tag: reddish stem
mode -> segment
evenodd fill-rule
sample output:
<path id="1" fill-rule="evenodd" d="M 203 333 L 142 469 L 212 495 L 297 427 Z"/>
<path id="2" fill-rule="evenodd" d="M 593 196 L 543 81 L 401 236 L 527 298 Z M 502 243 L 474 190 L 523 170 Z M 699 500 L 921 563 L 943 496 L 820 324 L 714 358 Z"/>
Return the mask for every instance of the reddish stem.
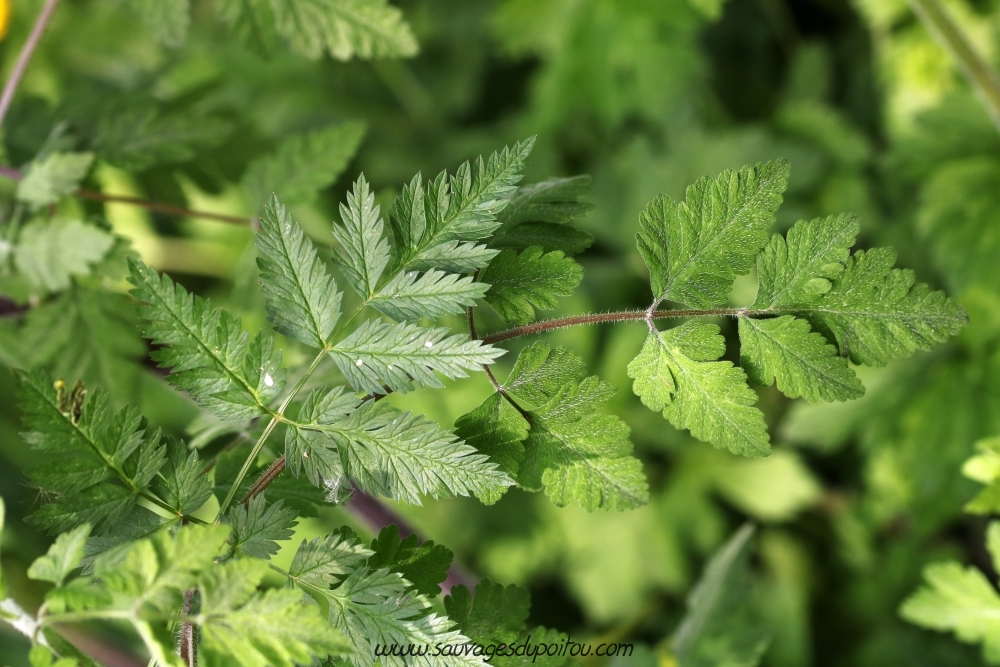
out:
<path id="1" fill-rule="evenodd" d="M 27 40 L 22 48 L 11 74 L 0 94 L 0 124 L 1 126 L 12 102 L 14 96 L 31 58 L 52 15 L 59 0 L 47 0 L 38 17 Z"/>

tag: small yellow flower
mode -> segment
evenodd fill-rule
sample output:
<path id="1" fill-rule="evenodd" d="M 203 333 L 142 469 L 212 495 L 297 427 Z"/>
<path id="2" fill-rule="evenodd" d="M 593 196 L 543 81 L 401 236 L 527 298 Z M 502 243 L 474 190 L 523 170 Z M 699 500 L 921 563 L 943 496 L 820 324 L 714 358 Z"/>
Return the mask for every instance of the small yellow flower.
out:
<path id="1" fill-rule="evenodd" d="M 4 38 L 8 32 L 11 9 L 11 0 L 0 0 L 0 41 Z"/>

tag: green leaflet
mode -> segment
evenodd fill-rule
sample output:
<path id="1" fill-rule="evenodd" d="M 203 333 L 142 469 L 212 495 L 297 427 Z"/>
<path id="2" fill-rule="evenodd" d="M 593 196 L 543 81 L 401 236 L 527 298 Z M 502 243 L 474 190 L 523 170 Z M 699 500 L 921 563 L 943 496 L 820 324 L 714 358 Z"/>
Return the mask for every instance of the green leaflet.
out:
<path id="1" fill-rule="evenodd" d="M 343 251 L 333 257 L 348 282 L 366 300 L 375 293 L 378 281 L 390 258 L 389 244 L 382 238 L 383 223 L 379 215 L 379 207 L 374 205 L 374 196 L 370 191 L 367 181 L 361 175 L 349 194 L 347 207 L 341 204 L 340 209 L 343 226 L 334 225 L 333 234 Z"/>
<path id="2" fill-rule="evenodd" d="M 677 428 L 690 430 L 694 437 L 737 454 L 752 456 L 766 456 L 770 451 L 769 439 L 762 412 L 753 406 L 758 396 L 746 385 L 746 373 L 727 361 L 715 361 L 725 352 L 725 344 L 717 326 L 690 320 L 672 330 L 651 332 L 640 353 L 628 366 L 628 374 L 634 380 L 633 389 L 647 407 L 660 412 Z"/>
<path id="3" fill-rule="evenodd" d="M 345 575 L 363 565 L 374 552 L 358 542 L 355 535 L 348 528 L 343 528 L 328 536 L 301 543 L 289 568 L 289 573 L 298 580 L 311 584 L 327 586 L 336 577 Z"/>
<path id="4" fill-rule="evenodd" d="M 495 257 L 478 277 L 491 288 L 484 298 L 502 319 L 515 324 L 525 324 L 535 319 L 535 309 L 551 309 L 557 306 L 557 297 L 570 295 L 584 277 L 581 266 L 558 250 L 543 255 L 542 247 L 532 245 L 519 255 L 512 250 L 505 250 Z"/>
<path id="5" fill-rule="evenodd" d="M 14 318 L 0 319 L 0 356 L 7 365 L 49 369 L 53 376 L 72 380 L 81 379 L 88 383 L 106 387 L 118 401 L 124 401 L 133 396 L 139 379 L 138 359 L 146 354 L 145 343 L 135 335 L 138 319 L 128 297 L 74 282 L 66 292 L 28 311 L 20 323 Z"/>
<path id="6" fill-rule="evenodd" d="M 504 387 L 504 393 L 533 407 L 528 410 L 530 430 L 524 445 L 525 453 L 518 476 L 518 483 L 527 488 L 543 488 L 555 504 L 564 506 L 576 500 L 585 510 L 634 508 L 648 501 L 648 490 L 640 462 L 633 457 L 628 426 L 617 417 L 595 413 L 611 396 L 616 389 L 595 376 L 587 377 L 583 360 L 562 348 L 551 350 L 544 342 L 537 342 L 522 352 Z"/>
<path id="7" fill-rule="evenodd" d="M 364 59 L 411 56 L 417 54 L 417 44 L 400 11 L 382 0 L 223 0 L 219 12 L 246 43 L 266 53 L 273 51 L 279 38 L 287 43 L 292 50 L 311 59 L 318 59 L 325 52 L 340 60 L 347 60 L 356 57 Z"/>
<path id="8" fill-rule="evenodd" d="M 294 476 L 299 476 L 300 469 L 304 470 L 308 479 L 317 487 L 324 488 L 327 484 L 340 479 L 343 475 L 343 466 L 335 444 L 328 434 L 314 430 L 308 430 L 309 426 L 337 423 L 346 419 L 361 403 L 355 396 L 345 393 L 343 386 L 327 391 L 317 389 L 310 393 L 299 412 L 297 425 L 289 428 L 286 434 L 286 464 Z"/>
<path id="9" fill-rule="evenodd" d="M 720 174 L 715 180 L 706 176 L 687 188 L 684 202 L 679 204 L 662 195 L 649 204 L 640 217 L 641 230 L 637 236 L 639 250 L 649 268 L 652 288 L 656 301 L 670 300 L 701 309 L 724 304 L 735 277 L 749 272 L 757 254 L 767 242 L 766 231 L 773 223 L 788 176 L 788 161 L 779 160 Z"/>
<path id="10" fill-rule="evenodd" d="M 371 570 L 387 569 L 399 573 L 412 584 L 418 593 L 431 597 L 437 596 L 441 591 L 439 584 L 445 581 L 454 554 L 445 547 L 428 540 L 418 545 L 419 540 L 416 534 L 410 534 L 401 540 L 398 526 L 390 525 L 383 528 L 372 543 L 371 548 L 374 553 L 365 563 Z"/>
<path id="11" fill-rule="evenodd" d="M 31 163 L 18 184 L 16 195 L 17 199 L 36 208 L 57 203 L 62 197 L 75 191 L 81 181 L 89 171 L 93 161 L 93 155 L 89 153 L 52 152 Z"/>
<path id="12" fill-rule="evenodd" d="M 234 553 L 241 551 L 252 557 L 267 560 L 280 549 L 277 542 L 290 539 L 294 534 L 292 528 L 298 524 L 296 520 L 298 514 L 294 509 L 285 507 L 281 499 L 271 504 L 266 503 L 264 494 L 260 494 L 251 499 L 246 505 L 238 503 L 230 508 L 227 515 L 228 522 L 232 528 L 230 540 Z"/>
<path id="13" fill-rule="evenodd" d="M 414 504 L 420 504 L 420 495 L 442 496 L 457 495 L 498 495 L 514 481 L 486 457 L 421 416 L 400 412 L 384 401 L 365 401 L 345 418 L 322 424 L 313 424 L 303 427 L 320 431 L 332 438 L 340 454 L 345 474 L 363 490 Z"/>
<path id="14" fill-rule="evenodd" d="M 14 261 L 19 271 L 25 275 L 34 288 L 43 292 L 61 291 L 69 287 L 73 277 L 89 275 L 94 264 L 105 256 L 114 244 L 114 237 L 106 231 L 79 221 L 58 219 L 46 220 L 39 219 L 29 224 L 21 233 L 14 251 Z"/>
<path id="15" fill-rule="evenodd" d="M 32 482 L 48 492 L 48 500 L 33 517 L 32 521 L 54 532 L 61 532 L 85 523 L 92 524 L 99 533 L 110 529 L 134 507 L 139 494 L 146 492 L 167 458 L 158 432 L 149 433 L 142 427 L 142 419 L 134 408 L 127 407 L 116 414 L 111 410 L 107 394 L 100 390 L 85 399 L 78 389 L 68 398 L 60 383 L 54 383 L 43 373 L 17 371 L 17 396 L 24 415 L 24 424 L 29 430 L 24 437 L 34 450 L 59 454 L 46 464 L 32 471 Z"/>
<path id="16" fill-rule="evenodd" d="M 383 323 L 379 320 L 368 320 L 330 350 L 330 355 L 355 390 L 373 394 L 384 394 L 390 391 L 407 391 L 415 382 L 418 386 L 443 387 L 435 371 L 450 379 L 467 376 L 466 370 L 476 370 L 482 365 L 491 363 L 506 351 L 470 339 L 464 334 L 450 335 L 446 328 L 425 328 L 409 323 L 395 324 Z"/>
<path id="17" fill-rule="evenodd" d="M 224 420 L 241 420 L 253 418 L 263 413 L 267 402 L 274 398 L 283 387 L 285 372 L 280 365 L 281 354 L 273 350 L 273 340 L 259 332 L 252 340 L 242 328 L 240 320 L 226 311 L 212 308 L 207 300 L 190 294 L 181 286 L 135 259 L 130 258 L 131 281 L 135 288 L 131 294 L 144 303 L 139 309 L 140 318 L 146 321 L 144 335 L 155 343 L 166 346 L 152 353 L 150 357 L 173 370 L 166 379 L 179 389 L 189 392 L 195 400 Z"/>
<path id="18" fill-rule="evenodd" d="M 983 658 L 988 664 L 1000 664 L 1000 595 L 982 572 L 972 567 L 963 567 L 957 562 L 949 561 L 928 565 L 924 570 L 925 586 L 905 600 L 900 609 L 900 614 L 905 620 L 926 628 L 954 633 L 957 639 L 966 643 L 981 643 Z M 987 532 L 987 545 L 994 562 L 1000 561 L 1000 522 L 991 522 Z"/>
<path id="19" fill-rule="evenodd" d="M 758 292 L 753 309 L 771 309 L 811 303 L 830 290 L 833 281 L 841 275 L 859 229 L 857 217 L 853 215 L 841 215 L 809 221 L 799 221 L 788 231 L 786 239 L 776 233 L 757 258 Z"/>
<path id="20" fill-rule="evenodd" d="M 199 627 L 203 639 L 202 650 L 207 664 L 234 664 L 243 667 L 292 667 L 312 662 L 317 657 L 323 660 L 328 654 L 341 655 L 350 651 L 348 643 L 336 633 L 332 633 L 315 605 L 303 604 L 302 595 L 293 589 L 271 589 L 262 593 L 255 590 L 269 570 L 263 562 L 250 560 L 229 561 L 200 576 L 199 587 L 204 622 Z"/>
<path id="21" fill-rule="evenodd" d="M 968 317 L 960 305 L 940 291 L 932 291 L 925 283 L 915 284 L 914 271 L 893 268 L 897 254 L 890 248 L 877 248 L 867 251 L 859 251 L 848 259 L 843 274 L 833 282 L 832 288 L 812 305 L 790 310 L 808 320 L 815 329 L 837 342 L 840 351 L 856 363 L 882 366 L 892 359 L 909 356 L 919 350 L 925 350 L 957 333 L 967 323 Z"/>
<path id="22" fill-rule="evenodd" d="M 455 423 L 455 434 L 469 445 L 495 462 L 499 469 L 515 477 L 524 456 L 524 443 L 529 433 L 529 424 L 513 405 L 499 393 L 495 393 L 476 409 L 460 417 Z M 479 497 L 485 504 L 493 504 L 499 497 Z"/>
<path id="23" fill-rule="evenodd" d="M 128 0 L 134 12 L 153 33 L 160 42 L 169 47 L 178 47 L 183 45 L 186 40 L 190 19 L 190 0 Z"/>
<path id="24" fill-rule="evenodd" d="M 274 153 L 257 158 L 248 165 L 240 183 L 255 211 L 270 198 L 275 196 L 287 205 L 293 205 L 313 202 L 317 193 L 335 182 L 357 151 L 366 132 L 365 124 L 358 122 L 348 122 L 329 126 L 306 134 L 293 136 L 281 142 Z"/>
<path id="25" fill-rule="evenodd" d="M 526 588 L 510 585 L 506 587 L 484 578 L 475 586 L 475 599 L 464 585 L 453 587 L 449 596 L 445 597 L 444 602 L 449 619 L 455 622 L 463 633 L 475 642 L 483 644 L 513 643 L 521 636 L 525 629 L 530 609 L 530 594 Z"/>
<path id="26" fill-rule="evenodd" d="M 788 315 L 772 319 L 739 318 L 739 332 L 741 347 L 741 362 L 751 381 L 763 386 L 769 386 L 776 380 L 779 389 L 790 398 L 804 397 L 811 402 L 854 399 L 864 395 L 864 387 L 848 365 L 847 359 L 838 355 L 836 347 L 830 345 L 822 335 L 811 331 L 808 322 Z"/>
<path id="27" fill-rule="evenodd" d="M 350 573 L 335 590 L 323 590 L 323 595 L 330 600 L 330 620 L 332 625 L 343 632 L 352 642 L 355 652 L 352 662 L 359 667 L 375 664 L 374 648 L 378 644 L 450 645 L 467 643 L 468 639 L 452 627 L 450 620 L 431 611 L 431 603 L 423 596 L 409 590 L 413 585 L 400 574 L 384 569 L 374 570 L 363 565 Z M 418 662 L 390 656 L 382 658 L 381 664 L 387 667 L 401 667 L 406 664 L 451 665 L 482 665 L 482 659 L 470 655 L 438 658 L 432 661 Z"/>
<path id="28" fill-rule="evenodd" d="M 965 511 L 973 514 L 984 515 L 996 514 L 1000 509 L 1000 437 L 984 438 L 975 443 L 977 454 L 966 461 L 961 469 L 964 476 L 982 484 L 986 485 L 976 496 L 965 505 Z"/>
<path id="29" fill-rule="evenodd" d="M 276 197 L 273 195 L 260 220 L 260 229 L 255 238 L 260 257 L 256 260 L 261 273 L 261 288 L 269 318 L 277 331 L 316 348 L 325 348 L 340 316 L 341 295 L 333 278 L 329 275 L 314 246 Z"/>
<path id="30" fill-rule="evenodd" d="M 163 466 L 158 470 L 159 476 L 153 481 L 153 491 L 171 507 L 183 514 L 190 514 L 201 508 L 212 495 L 212 482 L 204 472 L 203 464 L 200 460 L 197 451 L 189 451 L 186 445 L 180 441 L 168 439 L 166 445 L 166 456 Z"/>
<path id="31" fill-rule="evenodd" d="M 687 667 L 715 667 L 719 665 L 737 665 L 751 667 L 758 664 L 770 642 L 770 632 L 763 625 L 754 604 L 754 597 L 748 572 L 750 541 L 755 528 L 747 523 L 716 552 L 706 566 L 701 579 L 689 595 L 687 602 L 688 611 L 675 633 L 671 643 L 671 649 L 678 664 Z"/>
<path id="32" fill-rule="evenodd" d="M 489 242 L 490 247 L 499 248 L 525 249 L 532 246 L 540 246 L 547 252 L 558 250 L 570 255 L 580 252 L 591 245 L 593 238 L 589 233 L 572 228 L 570 224 L 591 210 L 593 205 L 579 200 L 590 192 L 591 178 L 585 175 L 567 178 L 551 178 L 536 184 L 520 187 L 511 198 L 509 204 L 498 215 L 498 220 L 501 224 Z"/>
<path id="33" fill-rule="evenodd" d="M 435 319 L 444 315 L 465 313 L 465 308 L 475 306 L 475 300 L 484 296 L 489 286 L 481 282 L 474 282 L 472 277 L 459 275 L 432 269 L 421 274 L 414 271 L 398 274 L 383 287 L 371 300 L 371 306 L 386 315 L 398 321 L 416 321 L 422 318 Z"/>
<path id="34" fill-rule="evenodd" d="M 129 103 L 123 102 L 109 106 L 98 121 L 92 148 L 99 158 L 115 166 L 132 171 L 142 171 L 159 164 L 187 162 L 201 151 L 222 143 L 234 130 L 232 123 L 215 117 L 185 113 L 161 113 L 159 107 L 151 102 Z M 157 0 L 131 0 L 147 4 L 169 6 L 172 0 L 161 3 Z"/>
<path id="35" fill-rule="evenodd" d="M 444 171 L 425 186 L 420 175 L 416 176 L 397 198 L 390 220 L 397 266 L 402 270 L 425 270 L 433 268 L 460 273 L 483 267 L 497 252 L 473 243 L 489 236 L 500 225 L 496 217 L 505 207 L 521 176 L 521 171 L 534 143 L 532 138 L 495 152 L 485 162 L 481 157 L 472 164 L 466 162 L 450 177 Z"/>
<path id="36" fill-rule="evenodd" d="M 78 567 L 84 555 L 84 548 L 92 527 L 88 524 L 82 524 L 69 532 L 59 535 L 49 549 L 46 555 L 35 560 L 28 570 L 28 576 L 33 579 L 50 582 L 60 588 L 70 573 Z"/>

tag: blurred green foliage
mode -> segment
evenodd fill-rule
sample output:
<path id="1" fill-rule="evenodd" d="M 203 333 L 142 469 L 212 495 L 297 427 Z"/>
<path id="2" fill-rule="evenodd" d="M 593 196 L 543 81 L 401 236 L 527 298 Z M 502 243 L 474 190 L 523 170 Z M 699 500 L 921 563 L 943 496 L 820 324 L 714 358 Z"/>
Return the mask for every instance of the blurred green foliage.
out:
<path id="1" fill-rule="evenodd" d="M 748 589 L 771 636 L 762 664 L 773 666 L 980 665 L 978 649 L 906 623 L 897 612 L 929 562 L 949 557 L 998 576 L 985 545 L 986 519 L 962 511 L 978 489 L 959 472 L 979 439 L 1000 433 L 1000 136 L 952 64 L 902 0 L 404 0 L 396 2 L 420 51 L 410 59 L 342 60 L 354 53 L 315 43 L 292 49 L 246 45 L 216 12 L 231 3 L 193 1 L 189 27 L 170 15 L 165 3 L 64 0 L 32 62 L 4 126 L 4 160 L 15 169 L 45 153 L 30 169 L 74 169 L 67 151 L 92 152 L 96 165 L 81 187 L 231 215 L 254 216 L 269 190 L 289 188 L 286 204 L 320 246 L 353 177 L 362 170 L 385 209 L 414 172 L 432 174 L 525 136 L 538 135 L 525 181 L 590 173 L 593 209 L 576 223 L 595 239 L 577 258 L 585 268 L 581 288 L 545 316 L 647 306 L 646 271 L 632 245 L 643 206 L 661 192 L 677 199 L 697 177 L 783 156 L 791 162 L 791 178 L 777 225 L 848 211 L 861 217 L 861 247 L 892 245 L 918 278 L 959 298 L 971 322 L 956 340 L 903 362 L 859 371 L 868 392 L 847 404 L 789 401 L 773 387 L 759 391 L 776 450 L 765 460 L 738 459 L 671 428 L 627 390 L 626 366 L 646 335 L 640 325 L 580 328 L 550 333 L 545 340 L 582 356 L 589 370 L 622 389 L 602 409 L 626 420 L 650 485 L 650 504 L 620 513 L 554 507 L 545 497 L 512 490 L 491 508 L 465 498 L 397 508 L 425 535 L 449 547 L 469 570 L 504 584 L 526 584 L 533 594 L 529 622 L 580 637 L 610 636 L 644 645 L 629 664 L 654 664 L 685 612 L 685 600 L 707 560 L 746 519 L 759 523 Z M 59 274 L 32 269 L 31 253 L 17 253 L 17 270 L 0 276 L 4 312 L 0 321 L 0 487 L 8 513 L 1 546 L 6 589 L 27 608 L 38 606 L 46 589 L 26 577 L 27 567 L 48 548 L 48 539 L 23 521 L 39 502 L 24 473 L 38 463 L 20 438 L 10 367 L 35 366 L 104 386 L 120 404 L 128 400 L 164 429 L 209 447 L 233 436 L 168 387 L 145 358 L 110 236 L 122 235 L 147 262 L 238 313 L 253 330 L 265 326 L 249 227 L 82 199 L 63 199 L 59 211 L 89 222 L 79 230 L 65 222 Z M 488 398 L 491 388 L 482 376 L 390 400 L 449 425 Z M 999 62 L 1000 2 L 956 0 L 946 3 L 973 42 L 992 62 Z M 0 46 L 8 73 L 42 2 L 15 2 L 9 33 Z M 295 540 L 315 537 L 346 520 L 336 507 L 299 523 Z M 0 626 L 0 663 L 25 666 L 27 643 Z M 363 55 L 412 54 L 405 33 L 385 44 L 352 47 Z M 755 281 L 740 279 L 729 297 L 733 306 L 753 303 Z M 32 191 L 26 176 L 24 206 L 48 206 L 51 193 Z M 97 634 L 87 644 L 131 650 L 120 637 Z M 719 321 L 736 361 L 736 324 Z M 479 326 L 488 333 L 504 326 L 487 318 Z M 295 163 L 310 151 L 323 165 Z M 504 378 L 515 354 L 498 362 Z"/>

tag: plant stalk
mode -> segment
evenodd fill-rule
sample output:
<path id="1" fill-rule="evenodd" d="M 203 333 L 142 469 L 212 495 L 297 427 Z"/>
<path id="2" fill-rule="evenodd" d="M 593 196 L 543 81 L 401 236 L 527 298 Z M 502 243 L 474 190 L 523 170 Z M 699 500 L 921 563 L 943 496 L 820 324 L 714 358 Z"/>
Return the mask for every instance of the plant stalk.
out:
<path id="1" fill-rule="evenodd" d="M 910 0 L 910 4 L 916 14 L 956 64 L 972 86 L 991 119 L 1000 131 L 1000 76 L 988 62 L 979 54 L 939 0 Z"/>
<path id="2" fill-rule="evenodd" d="M 79 198 L 110 203 L 122 203 L 134 205 L 148 210 L 177 216 L 199 218 L 238 224 L 252 224 L 254 220 L 244 217 L 196 210 L 132 196 L 107 194 L 102 192 L 85 189 L 78 189 L 73 195 Z M 17 181 L 21 180 L 23 174 L 18 170 L 10 167 L 0 166 L 0 176 Z"/>
<path id="3" fill-rule="evenodd" d="M 31 32 L 19 55 L 9 78 L 5 84 L 3 90 L 0 94 L 0 125 L 1 127 L 12 102 L 13 98 L 42 35 L 55 10 L 58 0 L 47 0 L 35 22 Z"/>
<path id="4" fill-rule="evenodd" d="M 720 316 L 745 317 L 773 315 L 775 311 L 767 310 L 752 310 L 745 308 L 721 308 L 717 309 L 704 309 L 643 311 L 624 311 L 581 315 L 537 322 L 488 335 L 482 339 L 484 344 L 491 344 L 511 339 L 575 326 L 617 322 L 638 321 L 650 322 L 656 319 L 705 316 Z"/>

